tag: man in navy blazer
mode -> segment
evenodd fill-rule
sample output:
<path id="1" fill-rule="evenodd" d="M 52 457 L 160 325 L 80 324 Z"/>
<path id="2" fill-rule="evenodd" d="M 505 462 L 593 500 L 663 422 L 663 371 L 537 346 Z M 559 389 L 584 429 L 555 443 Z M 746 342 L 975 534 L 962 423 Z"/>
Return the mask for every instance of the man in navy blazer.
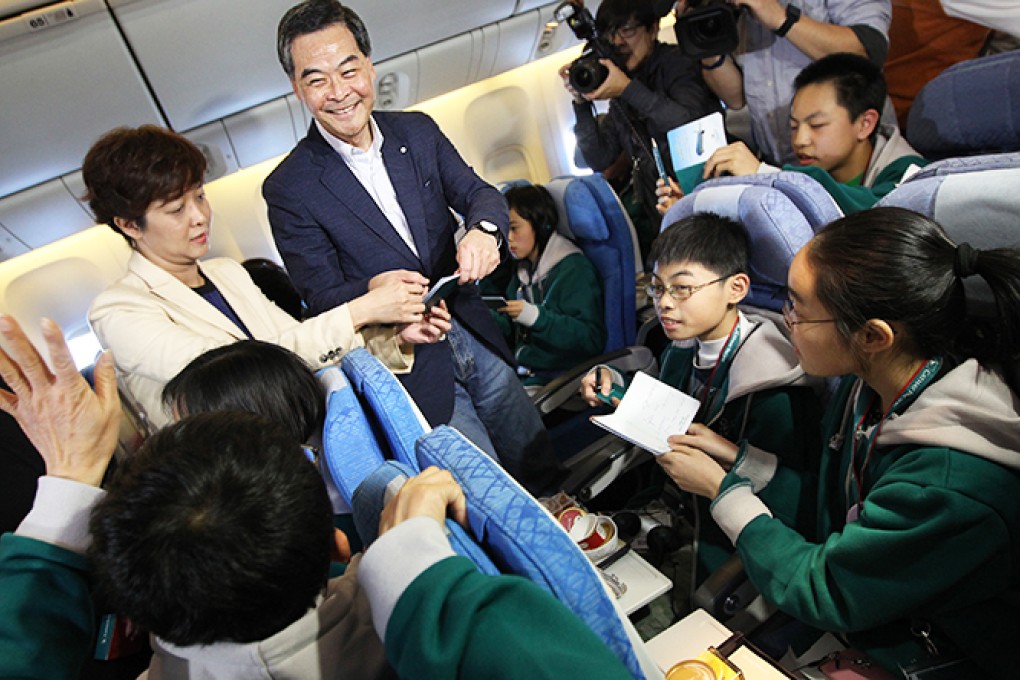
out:
<path id="1" fill-rule="evenodd" d="M 414 370 L 400 378 L 431 424 L 450 423 L 491 454 L 495 454 L 510 473 L 534 494 L 552 490 L 562 475 L 539 416 L 514 374 L 512 355 L 473 284 L 496 268 L 508 227 L 508 209 L 500 192 L 473 173 L 432 119 L 421 113 L 373 112 L 375 75 L 367 29 L 355 13 L 335 0 L 307 0 L 289 10 L 279 22 L 277 52 L 294 90 L 315 118 L 307 135 L 265 181 L 263 188 L 274 238 L 290 274 L 313 314 L 328 310 L 394 278 L 402 282 L 404 295 L 422 297 L 428 283 L 459 271 L 459 287 L 444 300 L 454 320 L 446 341 L 415 348 Z M 454 241 L 458 223 L 451 209 L 462 215 L 467 231 L 459 242 Z"/>

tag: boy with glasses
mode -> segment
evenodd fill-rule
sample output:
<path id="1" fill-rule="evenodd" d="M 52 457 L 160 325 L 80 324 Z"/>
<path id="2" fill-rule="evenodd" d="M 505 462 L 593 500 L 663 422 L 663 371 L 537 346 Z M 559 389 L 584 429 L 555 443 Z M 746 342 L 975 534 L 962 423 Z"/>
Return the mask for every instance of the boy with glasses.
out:
<path id="1" fill-rule="evenodd" d="M 706 427 L 732 441 L 748 440 L 750 446 L 779 455 L 787 465 L 802 469 L 817 449 L 820 414 L 815 384 L 806 376 L 787 337 L 770 318 L 741 311 L 737 305 L 749 294 L 748 236 L 739 222 L 710 213 L 697 213 L 670 226 L 659 235 L 652 247 L 653 272 L 648 291 L 667 339 L 672 341 L 660 358 L 660 380 L 697 398 L 702 403 L 689 434 Z M 732 545 L 713 522 L 707 521 L 701 530 L 698 562 L 702 577 L 719 566 L 732 551 Z M 795 527 L 801 510 L 809 512 L 813 506 L 810 498 L 803 498 L 799 486 L 769 487 L 774 514 Z M 590 405 L 598 405 L 601 395 L 610 395 L 613 383 L 624 385 L 623 376 L 610 366 L 599 366 L 582 379 L 581 394 Z M 701 515 L 708 519 L 707 504 L 702 504 Z"/>

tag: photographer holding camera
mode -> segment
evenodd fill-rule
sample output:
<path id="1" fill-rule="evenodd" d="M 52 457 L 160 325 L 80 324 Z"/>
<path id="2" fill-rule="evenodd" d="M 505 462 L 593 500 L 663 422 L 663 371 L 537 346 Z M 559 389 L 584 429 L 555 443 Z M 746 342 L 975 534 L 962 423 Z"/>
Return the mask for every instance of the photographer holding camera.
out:
<path id="1" fill-rule="evenodd" d="M 659 4 L 646 0 L 603 0 L 594 20 L 584 7 L 575 3 L 564 3 L 557 11 L 557 18 L 567 22 L 578 37 L 589 41 L 585 53 L 576 62 L 564 66 L 559 73 L 573 98 L 576 120 L 575 131 L 578 147 L 592 170 L 603 171 L 625 153 L 631 158 L 634 195 L 648 224 L 643 227 L 657 234 L 661 218 L 655 209 L 655 190 L 658 174 L 652 150 L 652 139 L 656 142 L 667 172 L 671 171 L 666 134 L 670 129 L 722 109 L 719 100 L 706 85 L 696 59 L 686 56 L 676 47 L 658 41 Z M 610 100 L 608 114 L 597 120 L 591 103 L 596 100 Z"/>
<path id="2" fill-rule="evenodd" d="M 891 18 L 891 0 L 792 0 L 784 5 L 778 0 L 711 0 L 695 2 L 682 0 L 675 5 L 677 39 L 686 54 L 699 57 L 705 80 L 730 109 L 747 105 L 751 122 L 752 141 L 765 161 L 778 166 L 795 161 L 790 141 L 789 112 L 794 78 L 808 64 L 828 54 L 848 52 L 866 56 L 881 68 L 888 52 L 888 30 Z M 734 27 L 731 43 L 724 34 L 727 24 Z"/>

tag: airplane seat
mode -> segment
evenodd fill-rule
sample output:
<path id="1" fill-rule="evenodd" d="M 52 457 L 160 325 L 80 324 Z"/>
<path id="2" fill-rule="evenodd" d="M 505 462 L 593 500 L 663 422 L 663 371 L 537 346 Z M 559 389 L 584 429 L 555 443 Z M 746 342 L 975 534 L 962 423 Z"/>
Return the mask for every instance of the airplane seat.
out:
<path id="1" fill-rule="evenodd" d="M 615 191 L 600 174 L 576 176 L 563 176 L 552 179 L 546 186 L 552 195 L 560 212 L 559 231 L 578 245 L 596 268 L 603 282 L 605 319 L 607 339 L 602 356 L 592 358 L 566 371 L 542 388 L 533 398 L 543 417 L 562 407 L 570 411 L 584 410 L 574 399 L 582 378 L 592 366 L 610 361 L 624 363 L 633 370 L 658 371 L 651 353 L 636 344 L 638 327 L 637 316 L 637 277 L 643 270 L 636 232 Z"/>
<path id="2" fill-rule="evenodd" d="M 563 176 L 552 179 L 546 186 L 553 197 L 560 212 L 558 231 L 578 245 L 597 270 L 603 282 L 605 319 L 608 337 L 603 352 L 611 352 L 634 344 L 637 329 L 635 284 L 638 273 L 642 270 L 636 232 L 613 189 L 601 175 Z"/>
<path id="3" fill-rule="evenodd" d="M 355 393 L 340 367 L 330 366 L 317 371 L 317 375 L 326 389 L 326 415 L 323 429 L 320 468 L 327 485 L 339 493 L 343 504 L 334 503 L 334 512 L 349 512 L 352 498 L 359 485 L 377 468 L 385 461 L 383 450 Z M 331 490 L 331 499 L 336 497 Z"/>
<path id="4" fill-rule="evenodd" d="M 1017 226 L 1017 216 L 1020 212 L 1020 197 L 1015 188 L 1020 185 L 1020 153 L 972 157 L 962 160 L 968 163 L 946 161 L 947 166 L 922 176 L 915 176 L 885 196 L 877 205 L 908 208 L 932 218 L 942 226 L 955 243 L 967 242 L 976 249 L 1020 248 L 1020 230 Z M 964 280 L 968 305 L 978 313 L 994 314 L 995 303 L 992 293 L 981 277 L 970 277 Z M 1003 367 L 1007 381 L 1015 393 L 1020 394 L 1020 358 Z"/>
<path id="5" fill-rule="evenodd" d="M 403 386 L 393 373 L 365 348 L 357 348 L 344 355 L 341 364 L 343 373 L 384 444 L 383 457 L 394 459 L 407 466 L 416 473 L 420 471 L 415 452 L 415 442 L 422 435 L 430 431 L 431 427 Z"/>
<path id="6" fill-rule="evenodd" d="M 378 518 L 383 506 L 396 490 L 392 484 L 395 479 L 405 480 L 419 472 L 417 459 L 413 454 L 413 439 L 410 465 L 386 459 L 384 446 L 377 435 L 369 414 L 380 415 L 380 410 L 363 408 L 358 395 L 339 366 L 330 366 L 316 373 L 327 389 L 327 410 L 322 439 L 322 454 L 319 467 L 330 495 L 334 513 L 341 515 L 353 513 L 353 521 L 358 541 L 367 547 L 378 534 Z M 448 536 L 455 551 L 473 560 L 483 573 L 499 573 L 488 558 L 460 526 L 448 520 Z M 381 375 L 373 371 L 373 361 L 382 371 L 389 371 L 364 349 L 354 351 L 363 353 L 367 359 L 364 363 L 370 370 L 366 371 L 364 383 L 376 383 L 372 387 L 385 389 L 389 380 L 375 381 Z M 382 409 L 393 407 L 400 400 L 394 399 L 378 406 Z M 401 393 L 412 406 L 410 398 Z"/>
<path id="7" fill-rule="evenodd" d="M 624 663 L 635 678 L 644 678 L 647 674 L 656 675 L 654 664 L 644 653 L 640 639 L 625 615 L 621 613 L 595 567 L 556 519 L 493 460 L 484 454 L 456 430 L 447 426 L 440 426 L 417 441 L 417 455 L 420 466 L 434 465 L 449 470 L 464 490 L 468 507 L 468 521 L 475 540 L 482 545 L 502 572 L 526 577 L 555 596 L 588 625 Z"/>
<path id="8" fill-rule="evenodd" d="M 1020 51 L 1011 51 L 960 62 L 946 69 L 926 84 L 918 93 L 912 105 L 907 121 L 906 136 L 911 146 L 928 159 L 1014 151 L 1020 150 Z"/>

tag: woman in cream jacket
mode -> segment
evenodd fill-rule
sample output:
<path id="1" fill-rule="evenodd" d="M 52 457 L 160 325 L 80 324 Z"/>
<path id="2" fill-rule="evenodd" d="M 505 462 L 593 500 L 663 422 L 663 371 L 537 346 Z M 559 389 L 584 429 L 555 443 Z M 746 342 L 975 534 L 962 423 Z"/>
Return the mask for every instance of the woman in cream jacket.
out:
<path id="1" fill-rule="evenodd" d="M 426 314 L 422 298 L 428 281 L 417 272 L 391 271 L 372 280 L 366 295 L 300 323 L 267 299 L 240 264 L 227 258 L 199 261 L 208 252 L 211 212 L 202 183 L 206 162 L 200 151 L 183 136 L 155 126 L 115 129 L 96 142 L 86 156 L 82 168 L 90 205 L 98 221 L 107 223 L 127 239 L 133 248 L 126 275 L 97 297 L 88 313 L 91 324 L 102 345 L 113 352 L 122 384 L 145 413 L 152 426 L 158 428 L 170 421 L 160 402 L 161 388 L 191 360 L 211 348 L 250 338 L 276 343 L 300 355 L 314 370 L 337 361 L 353 347 L 367 346 L 395 372 L 410 371 L 413 354 L 410 344 L 438 341 L 449 327 L 447 311 L 435 308 Z"/>

